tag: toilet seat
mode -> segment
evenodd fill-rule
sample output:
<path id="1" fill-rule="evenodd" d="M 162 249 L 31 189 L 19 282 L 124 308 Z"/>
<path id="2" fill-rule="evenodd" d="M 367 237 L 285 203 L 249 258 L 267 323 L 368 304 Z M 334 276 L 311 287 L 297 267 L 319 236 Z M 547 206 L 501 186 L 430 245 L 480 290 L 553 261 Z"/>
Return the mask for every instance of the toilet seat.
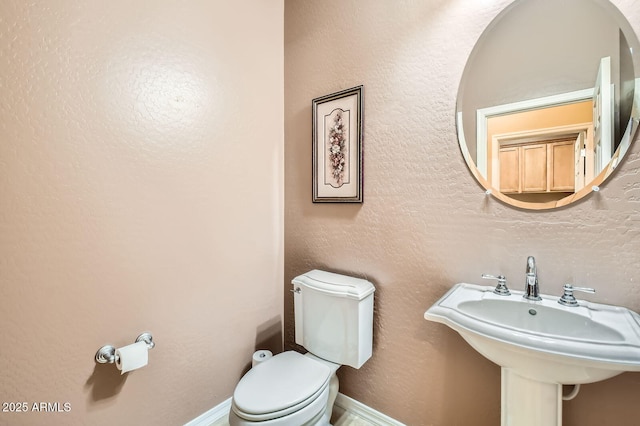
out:
<path id="1" fill-rule="evenodd" d="M 233 409 L 229 411 L 228 421 L 230 426 L 290 426 L 294 425 L 309 426 L 327 426 L 330 424 L 324 420 L 328 402 L 329 390 L 328 386 L 322 394 L 308 405 L 296 411 L 282 417 L 277 417 L 269 420 L 257 421 L 248 420 L 239 416 Z"/>
<path id="2" fill-rule="evenodd" d="M 267 361 L 257 365 L 248 372 L 239 382 L 234 392 L 232 403 L 232 410 L 239 417 L 250 422 L 263 422 L 283 417 L 302 410 L 310 404 L 322 409 L 328 397 L 328 384 L 333 373 L 328 366 L 294 351 L 288 351 L 277 355 Z"/>

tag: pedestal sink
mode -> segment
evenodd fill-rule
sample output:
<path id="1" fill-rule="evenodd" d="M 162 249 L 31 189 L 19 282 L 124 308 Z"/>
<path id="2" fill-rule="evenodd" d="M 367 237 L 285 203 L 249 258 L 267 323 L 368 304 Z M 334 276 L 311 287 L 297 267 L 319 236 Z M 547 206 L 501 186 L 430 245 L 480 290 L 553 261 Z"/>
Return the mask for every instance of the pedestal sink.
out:
<path id="1" fill-rule="evenodd" d="M 501 367 L 501 426 L 560 426 L 562 421 L 562 385 L 590 383 L 606 379 L 627 371 L 640 371 L 640 315 L 626 308 L 582 301 L 575 307 L 561 306 L 557 297 L 542 295 L 541 301 L 528 301 L 522 297 L 523 292 L 511 291 L 511 295 L 496 295 L 491 287 L 460 283 L 453 287 L 424 314 L 425 319 L 445 324 L 455 330 L 478 352 Z"/>

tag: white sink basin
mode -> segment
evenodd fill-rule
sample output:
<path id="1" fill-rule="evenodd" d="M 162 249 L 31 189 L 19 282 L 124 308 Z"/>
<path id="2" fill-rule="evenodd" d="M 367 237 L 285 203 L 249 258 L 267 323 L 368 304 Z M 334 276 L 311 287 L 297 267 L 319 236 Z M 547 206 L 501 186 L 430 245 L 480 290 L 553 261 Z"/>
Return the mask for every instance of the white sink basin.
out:
<path id="1" fill-rule="evenodd" d="M 579 307 L 566 307 L 557 303 L 558 297 L 542 295 L 542 301 L 528 301 L 522 297 L 523 292 L 513 291 L 509 297 L 493 294 L 493 287 L 461 283 L 456 285 L 424 313 L 425 319 L 445 324 L 455 330 L 476 350 L 491 361 L 525 378 L 541 382 L 557 384 L 579 384 L 604 380 L 626 371 L 640 371 L 640 315 L 625 308 L 581 301 Z"/>

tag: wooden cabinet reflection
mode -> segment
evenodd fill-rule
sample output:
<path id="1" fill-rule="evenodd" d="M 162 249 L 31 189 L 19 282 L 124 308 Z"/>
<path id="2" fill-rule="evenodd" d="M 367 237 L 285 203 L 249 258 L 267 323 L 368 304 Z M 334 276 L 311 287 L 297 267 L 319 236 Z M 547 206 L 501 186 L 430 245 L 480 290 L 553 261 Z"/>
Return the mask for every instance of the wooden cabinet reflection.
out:
<path id="1" fill-rule="evenodd" d="M 510 146 L 504 146 L 500 148 L 499 156 L 500 168 L 500 191 L 505 194 L 522 193 L 558 192 L 573 193 L 576 189 L 576 173 L 574 173 L 574 140 L 569 139 L 541 142 Z"/>

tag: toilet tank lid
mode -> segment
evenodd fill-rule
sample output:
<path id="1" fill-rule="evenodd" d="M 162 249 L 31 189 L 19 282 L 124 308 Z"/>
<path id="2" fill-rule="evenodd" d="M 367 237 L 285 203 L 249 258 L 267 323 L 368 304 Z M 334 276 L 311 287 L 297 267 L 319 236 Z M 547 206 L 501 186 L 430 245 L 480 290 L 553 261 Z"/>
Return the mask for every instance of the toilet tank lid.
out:
<path id="1" fill-rule="evenodd" d="M 292 281 L 292 285 L 303 285 L 319 291 L 338 296 L 361 300 L 373 293 L 376 290 L 372 283 L 366 280 L 349 276 L 333 273 L 316 269 L 295 277 Z"/>

